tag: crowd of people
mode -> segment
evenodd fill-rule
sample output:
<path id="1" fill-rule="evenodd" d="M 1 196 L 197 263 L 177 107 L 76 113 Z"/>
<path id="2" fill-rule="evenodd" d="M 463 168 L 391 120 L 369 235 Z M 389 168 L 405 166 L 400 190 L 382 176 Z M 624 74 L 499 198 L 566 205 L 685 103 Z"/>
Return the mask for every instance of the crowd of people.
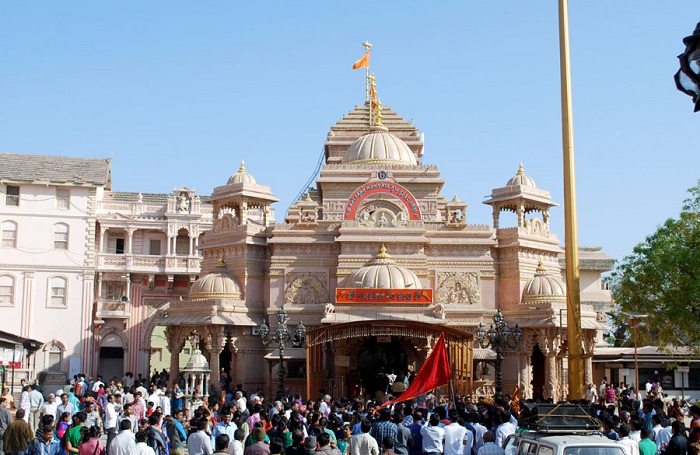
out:
<path id="1" fill-rule="evenodd" d="M 0 454 L 27 455 L 184 455 L 186 450 L 190 455 L 303 455 L 317 453 L 323 455 L 495 455 L 505 453 L 503 447 L 508 436 L 519 431 L 519 399 L 486 399 L 476 402 L 464 397 L 447 400 L 430 393 L 413 400 L 382 407 L 382 400 L 368 401 L 358 398 L 335 398 L 321 390 L 317 399 L 303 399 L 297 394 L 273 401 L 267 400 L 260 389 L 250 394 L 239 385 L 233 386 L 222 376 L 221 392 L 205 398 L 195 393 L 186 398 L 179 386 L 168 388 L 168 373 L 163 371 L 148 378 L 127 374 L 121 380 L 113 379 L 106 383 L 99 377 L 76 376 L 69 386 L 46 395 L 38 382 L 26 386 L 13 419 L 8 409 L 14 406 L 12 395 L 5 391 L 0 397 Z M 676 455 L 697 454 L 695 447 L 700 447 L 700 408 L 692 405 L 689 410 L 692 420 L 688 423 L 680 402 L 664 399 L 663 393 L 650 389 L 644 398 L 617 393 L 614 400 L 592 398 L 586 403 L 591 413 L 603 423 L 603 435 L 624 444 L 628 455 Z M 602 396 L 611 387 L 605 383 Z"/>

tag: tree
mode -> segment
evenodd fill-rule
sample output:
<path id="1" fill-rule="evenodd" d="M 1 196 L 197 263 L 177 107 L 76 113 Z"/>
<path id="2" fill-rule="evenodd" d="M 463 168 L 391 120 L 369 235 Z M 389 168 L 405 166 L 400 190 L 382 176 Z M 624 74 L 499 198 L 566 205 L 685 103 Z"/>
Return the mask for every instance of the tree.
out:
<path id="1" fill-rule="evenodd" d="M 644 313 L 648 315 L 638 332 L 641 340 L 667 347 L 687 347 L 700 354 L 700 180 L 698 185 L 688 190 L 690 195 L 684 202 L 682 210 L 678 219 L 670 218 L 651 235 L 633 249 L 633 253 L 622 260 L 611 277 L 611 289 L 620 311 L 626 311 Z M 627 324 L 617 315 L 618 323 Z"/>

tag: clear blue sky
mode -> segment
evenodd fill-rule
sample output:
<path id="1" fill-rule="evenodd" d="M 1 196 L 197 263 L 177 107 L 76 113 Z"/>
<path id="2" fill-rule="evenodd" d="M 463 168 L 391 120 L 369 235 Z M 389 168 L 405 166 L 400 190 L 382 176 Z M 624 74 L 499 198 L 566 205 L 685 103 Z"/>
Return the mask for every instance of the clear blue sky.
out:
<path id="1" fill-rule="evenodd" d="M 446 182 L 443 193 L 450 199 L 455 193 L 469 204 L 467 222 L 491 224 L 490 207 L 481 204 L 492 188 L 503 186 L 522 162 L 539 187 L 550 190 L 555 201 L 563 203 L 557 19 L 556 1 L 277 1 L 259 2 L 227 1 L 124 1 L 80 2 L 64 1 L 0 2 L 0 152 L 113 158 L 114 190 L 166 193 L 178 186 L 190 186 L 203 195 L 225 182 L 245 158 L 248 170 L 279 197 L 278 222 L 316 166 L 329 128 L 364 99 L 364 71 L 351 71 L 351 64 L 363 55 L 362 41 L 373 42 L 372 71 L 376 74 L 380 99 L 426 134 L 424 163 L 439 165 Z M 569 0 L 580 245 L 599 246 L 619 260 L 668 217 L 677 215 L 687 190 L 700 178 L 697 137 L 700 114 L 693 114 L 690 98 L 676 91 L 672 77 L 678 67 L 676 56 L 683 51 L 682 37 L 691 34 L 700 17 L 698 0 Z M 552 210 L 553 230 L 564 240 L 562 207 Z"/>

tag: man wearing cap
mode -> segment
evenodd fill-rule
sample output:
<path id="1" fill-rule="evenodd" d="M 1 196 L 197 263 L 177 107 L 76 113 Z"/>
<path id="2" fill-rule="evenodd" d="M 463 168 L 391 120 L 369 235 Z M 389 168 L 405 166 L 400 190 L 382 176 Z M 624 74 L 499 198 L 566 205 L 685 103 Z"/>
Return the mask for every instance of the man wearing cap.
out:
<path id="1" fill-rule="evenodd" d="M 244 452 L 244 455 L 270 455 L 269 445 L 264 442 L 266 434 L 264 428 L 260 427 L 256 427 L 253 431 L 252 435 L 255 443 L 247 447 Z M 314 446 L 315 444 L 315 437 L 314 439 Z"/>

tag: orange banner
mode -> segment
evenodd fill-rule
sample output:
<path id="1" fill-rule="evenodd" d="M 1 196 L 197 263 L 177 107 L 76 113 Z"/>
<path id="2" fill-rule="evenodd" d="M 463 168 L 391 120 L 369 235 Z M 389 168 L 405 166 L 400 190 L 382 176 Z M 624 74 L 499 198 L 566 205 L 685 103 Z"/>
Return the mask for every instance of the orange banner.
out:
<path id="1" fill-rule="evenodd" d="M 336 303 L 341 304 L 367 304 L 382 303 L 405 304 L 409 305 L 414 304 L 432 304 L 432 289 L 421 289 L 417 290 L 401 289 L 366 289 L 344 288 L 336 288 Z"/>

